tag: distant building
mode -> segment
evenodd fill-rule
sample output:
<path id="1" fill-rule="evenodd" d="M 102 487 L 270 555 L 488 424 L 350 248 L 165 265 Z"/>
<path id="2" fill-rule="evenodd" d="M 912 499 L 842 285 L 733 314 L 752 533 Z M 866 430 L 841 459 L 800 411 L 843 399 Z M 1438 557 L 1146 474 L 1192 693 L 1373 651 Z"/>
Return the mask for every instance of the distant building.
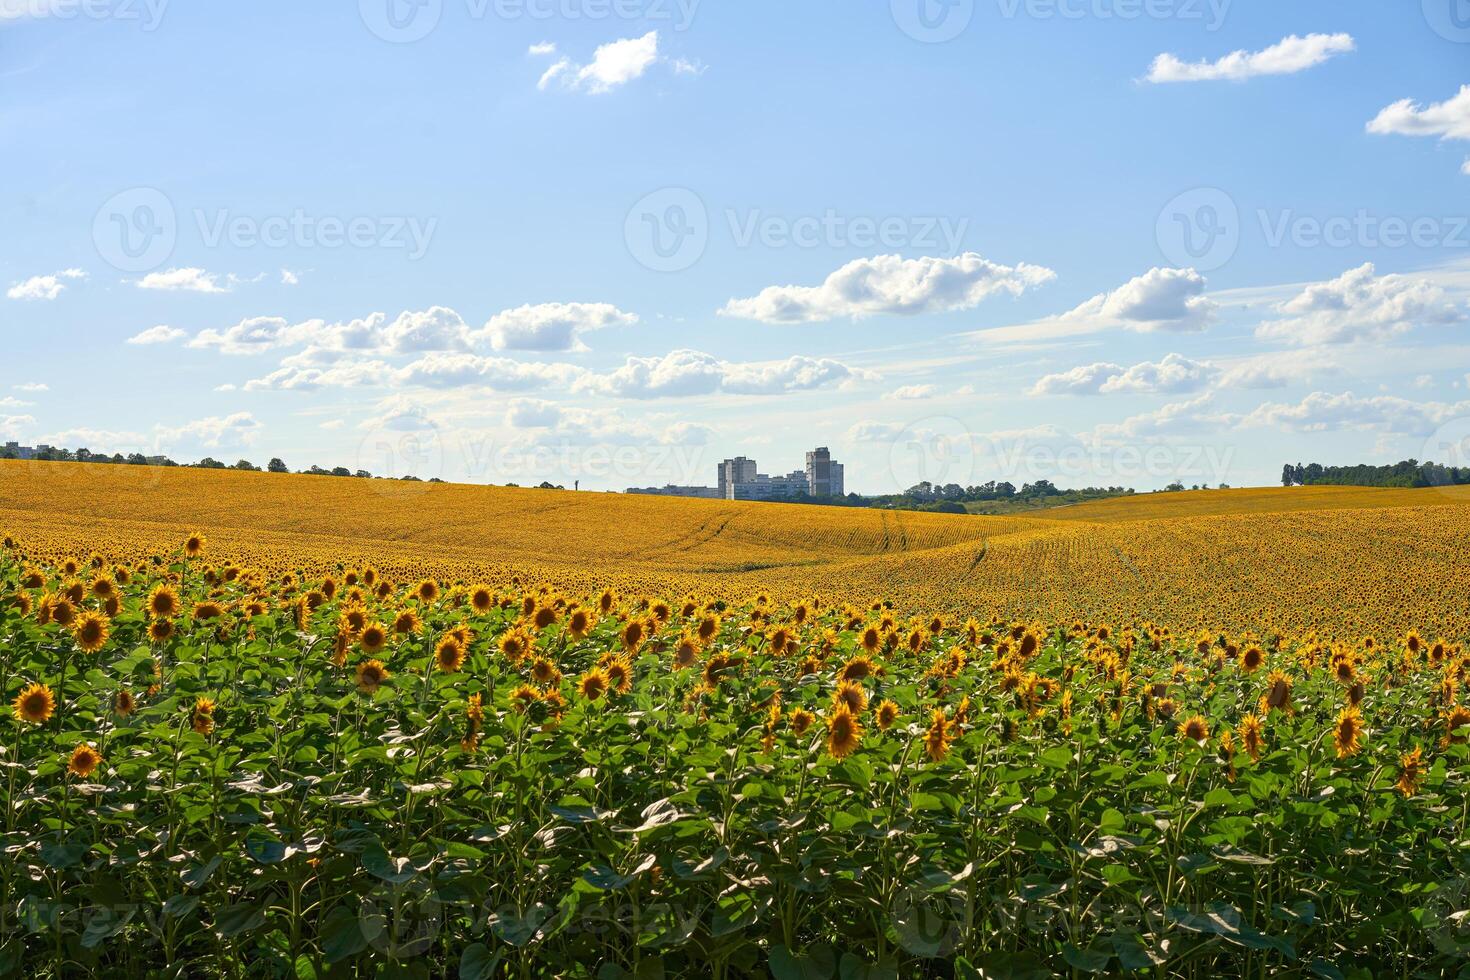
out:
<path id="1" fill-rule="evenodd" d="M 725 460 L 719 464 L 717 476 L 717 486 L 718 496 L 723 499 L 733 499 L 731 488 L 737 485 L 755 482 L 758 476 L 756 461 L 742 456 Z"/>
<path id="2" fill-rule="evenodd" d="M 832 460 L 828 447 L 820 447 L 807 453 L 805 469 L 782 475 L 769 476 L 758 472 L 756 461 L 745 457 L 737 457 L 723 461 L 719 466 L 717 475 L 718 491 L 721 498 L 736 500 L 762 500 L 803 496 L 824 498 L 844 495 L 845 491 L 843 465 Z"/>
<path id="3" fill-rule="evenodd" d="M 842 464 L 834 462 L 827 447 L 820 447 L 806 454 L 806 468 L 805 472 L 809 495 L 816 497 L 835 497 L 844 495 L 844 469 Z"/>

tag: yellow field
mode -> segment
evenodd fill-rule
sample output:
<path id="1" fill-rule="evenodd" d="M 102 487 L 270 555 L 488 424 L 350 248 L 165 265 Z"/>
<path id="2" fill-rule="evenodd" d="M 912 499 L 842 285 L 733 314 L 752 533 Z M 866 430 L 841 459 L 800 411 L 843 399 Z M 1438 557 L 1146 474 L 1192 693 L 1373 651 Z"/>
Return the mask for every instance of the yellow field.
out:
<path id="1" fill-rule="evenodd" d="M 1215 491 L 1122 498 L 1048 511 L 1045 516 L 981 517 L 450 485 L 411 484 L 295 475 L 0 461 L 0 528 L 36 557 L 56 559 L 98 551 L 115 560 L 137 560 L 169 549 L 189 530 L 209 535 L 212 557 L 276 572 L 299 569 L 318 574 L 343 565 L 374 565 L 399 581 L 430 574 L 447 581 L 547 582 L 585 595 L 607 586 L 674 597 L 687 592 L 741 600 L 761 591 L 779 597 L 819 594 L 833 601 L 891 600 L 901 611 L 943 610 L 1067 621 L 1076 618 L 1119 624 L 1151 620 L 1179 630 L 1202 628 L 1356 637 L 1415 629 L 1458 638 L 1470 632 L 1464 583 L 1470 580 L 1470 498 L 1441 491 L 1310 488 Z"/>

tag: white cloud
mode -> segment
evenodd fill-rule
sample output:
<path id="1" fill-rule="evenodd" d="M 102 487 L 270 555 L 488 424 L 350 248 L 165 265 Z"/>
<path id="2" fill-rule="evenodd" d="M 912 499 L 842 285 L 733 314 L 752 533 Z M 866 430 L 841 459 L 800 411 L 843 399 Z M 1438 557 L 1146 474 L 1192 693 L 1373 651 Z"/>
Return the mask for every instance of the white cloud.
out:
<path id="1" fill-rule="evenodd" d="M 555 54 L 557 50 L 557 45 L 553 42 L 541 42 L 530 46 L 528 50 L 528 56 L 546 56 Z"/>
<path id="2" fill-rule="evenodd" d="M 1447 421 L 1470 414 L 1470 402 L 1450 403 L 1412 401 L 1394 396 L 1357 397 L 1353 393 L 1331 394 L 1318 391 L 1308 395 L 1298 403 L 1265 403 L 1239 420 L 1242 426 L 1280 428 L 1304 432 L 1318 432 L 1344 430 L 1362 430 L 1425 436 Z"/>
<path id="3" fill-rule="evenodd" d="M 263 352 L 282 345 L 287 342 L 288 321 L 278 317 L 251 317 L 221 331 L 206 328 L 190 340 L 187 346 L 197 349 L 214 348 L 227 355 L 247 355 Z"/>
<path id="4" fill-rule="evenodd" d="M 1105 383 L 1122 374 L 1125 369 L 1120 365 L 1108 362 L 1098 362 L 1072 368 L 1064 372 L 1049 374 L 1038 380 L 1029 391 L 1033 395 L 1070 394 L 1098 394 Z"/>
<path id="5" fill-rule="evenodd" d="M 1261 323 L 1256 330 L 1257 337 L 1301 344 L 1326 344 L 1365 340 L 1380 340 L 1408 332 L 1415 326 L 1452 324 L 1466 320 L 1466 311 L 1447 298 L 1445 290 L 1426 279 L 1397 275 L 1376 276 L 1374 264 L 1367 263 L 1332 280 L 1310 285 L 1298 295 L 1275 308 L 1286 317 Z"/>
<path id="6" fill-rule="evenodd" d="M 187 334 L 186 331 L 167 325 L 157 325 L 141 332 L 127 339 L 126 343 L 134 345 L 151 345 L 167 343 L 184 338 Z"/>
<path id="7" fill-rule="evenodd" d="M 1315 376 L 1338 373 L 1340 368 L 1336 361 L 1319 349 L 1302 349 L 1300 350 L 1276 351 L 1251 356 L 1232 365 L 1220 379 L 1219 388 L 1224 390 L 1241 389 L 1274 389 L 1306 381 Z"/>
<path id="8" fill-rule="evenodd" d="M 569 89 L 597 94 L 603 94 L 643 76 L 649 68 L 661 60 L 659 53 L 659 34 L 656 30 L 639 37 L 621 39 L 598 46 L 589 65 L 578 65 L 568 58 L 561 58 L 543 73 L 537 87 L 544 91 L 559 79 Z M 534 55 L 553 55 L 556 50 L 554 45 L 547 43 L 533 46 L 528 53 Z M 680 66 L 689 64 L 681 60 L 675 63 L 675 71 L 683 72 Z"/>
<path id="9" fill-rule="evenodd" d="M 605 375 L 587 374 L 576 383 L 576 390 L 636 399 L 726 394 L 768 395 L 810 390 L 853 382 L 877 380 L 877 375 L 830 359 L 794 356 L 784 361 L 755 363 L 735 363 L 722 361 L 704 352 L 682 349 L 663 356 L 629 357 L 623 366 Z"/>
<path id="10" fill-rule="evenodd" d="M 392 381 L 400 386 L 446 389 L 470 386 L 480 386 L 502 391 L 528 391 L 555 385 L 565 387 L 584 375 L 583 369 L 571 365 L 516 361 L 511 359 L 439 352 L 429 354 L 392 373 Z"/>
<path id="11" fill-rule="evenodd" d="M 1415 388 L 1424 389 L 1432 388 L 1434 385 L 1434 377 L 1430 374 L 1420 374 L 1415 377 L 1413 383 Z"/>
<path id="12" fill-rule="evenodd" d="M 1465 175 L 1470 176 L 1470 158 L 1467 158 L 1463 164 L 1461 169 L 1461 173 Z"/>
<path id="13" fill-rule="evenodd" d="M 1222 80 L 1241 81 L 1260 76 L 1293 74 L 1321 64 L 1335 55 L 1355 51 L 1355 41 L 1350 35 L 1343 33 L 1329 35 L 1313 33 L 1305 37 L 1291 35 L 1276 44 L 1256 52 L 1238 50 L 1217 60 L 1188 63 L 1169 53 L 1159 54 L 1152 64 L 1147 80 L 1154 83 L 1189 82 Z"/>
<path id="14" fill-rule="evenodd" d="M 544 400 L 531 398 L 514 398 L 507 405 L 505 423 L 512 428 L 544 428 L 554 426 L 562 417 L 562 411 L 556 403 Z"/>
<path id="15" fill-rule="evenodd" d="M 1222 416 L 1209 410 L 1213 396 L 1207 393 L 1190 400 L 1167 404 L 1156 410 L 1129 417 L 1118 424 L 1106 423 L 1095 426 L 1092 437 L 1100 443 L 1127 440 L 1165 437 L 1210 430 L 1221 424 Z"/>
<path id="16" fill-rule="evenodd" d="M 896 400 L 919 400 L 933 397 L 937 392 L 937 386 L 930 384 L 914 384 L 900 387 L 891 392 L 889 397 Z"/>
<path id="17" fill-rule="evenodd" d="M 794 356 L 784 361 L 767 363 L 727 363 L 721 389 L 726 393 L 767 395 L 809 390 L 854 382 L 879 380 L 875 373 L 843 364 L 833 359 Z"/>
<path id="18" fill-rule="evenodd" d="M 345 420 L 338 418 L 323 421 L 319 424 L 319 428 L 330 431 L 334 431 L 340 429 L 345 425 Z"/>
<path id="19" fill-rule="evenodd" d="M 284 366 L 264 377 L 247 381 L 244 386 L 245 391 L 279 390 L 310 391 L 333 387 L 364 387 L 385 385 L 392 376 L 394 370 L 385 362 L 373 360 L 347 361 L 326 367 Z"/>
<path id="20" fill-rule="evenodd" d="M 182 291 L 214 294 L 229 292 L 229 287 L 220 285 L 216 274 L 207 272 L 199 268 L 189 267 L 171 269 L 166 271 L 150 273 L 138 282 L 138 287 L 144 289 L 177 292 Z"/>
<path id="21" fill-rule="evenodd" d="M 281 271 L 281 284 L 292 286 L 299 284 L 300 280 L 300 273 L 289 269 L 283 268 Z"/>
<path id="22" fill-rule="evenodd" d="M 908 260 L 894 254 L 854 260 L 833 273 L 819 286 L 770 286 L 753 298 L 730 300 L 719 315 L 779 324 L 818 322 L 841 317 L 860 318 L 877 315 L 915 315 L 971 309 L 990 296 L 1003 292 L 1014 296 L 1056 278 L 1052 269 L 1021 263 L 1014 267 L 996 264 L 973 252 L 950 258 L 926 257 Z"/>
<path id="23" fill-rule="evenodd" d="M 1058 394 L 1109 394 L 1113 393 L 1152 394 L 1157 393 L 1182 394 L 1195 392 L 1209 387 L 1220 375 L 1220 369 L 1211 363 L 1194 361 L 1175 353 L 1170 353 L 1158 362 L 1142 362 L 1129 367 L 1103 362 L 1077 367 L 1066 372 L 1044 376 L 1030 389 L 1033 395 Z"/>
<path id="24" fill-rule="evenodd" d="M 1217 305 L 1205 296 L 1206 279 L 1193 269 L 1155 268 L 1110 292 L 1098 295 L 1059 318 L 1104 327 L 1119 326 L 1139 332 L 1164 331 L 1182 332 L 1203 330 L 1213 321 Z"/>
<path id="25" fill-rule="evenodd" d="M 49 387 L 46 383 L 32 382 L 17 384 L 13 386 L 16 390 L 27 392 L 44 392 L 49 391 Z"/>
<path id="26" fill-rule="evenodd" d="M 850 427 L 846 435 L 847 440 L 852 443 L 867 444 L 878 444 L 889 443 L 898 438 L 905 430 L 907 426 L 895 423 L 886 423 L 868 420 L 857 423 Z"/>
<path id="27" fill-rule="evenodd" d="M 0 409 L 15 409 L 32 406 L 34 403 L 16 398 L 12 396 L 0 397 Z"/>
<path id="28" fill-rule="evenodd" d="M 386 430 L 398 432 L 423 432 L 433 430 L 436 426 L 427 408 L 422 404 L 403 395 L 395 395 L 383 400 L 377 407 L 379 414 L 359 422 L 358 428 L 365 430 Z"/>
<path id="29" fill-rule="evenodd" d="M 205 449 L 227 448 L 251 444 L 262 425 L 248 412 L 238 412 L 227 416 L 209 417 L 189 422 L 174 428 L 159 426 L 155 428 L 156 441 L 161 446 L 201 447 Z"/>
<path id="30" fill-rule="evenodd" d="M 7 290 L 7 298 L 14 300 L 47 301 L 55 300 L 65 288 L 65 280 L 86 279 L 86 274 L 82 269 L 71 268 L 50 275 L 36 276 L 15 284 Z"/>
<path id="31" fill-rule="evenodd" d="M 1411 99 L 1403 99 L 1384 108 L 1367 126 L 1368 132 L 1376 134 L 1395 134 L 1413 136 L 1437 136 L 1447 140 L 1470 140 L 1470 83 L 1462 86 L 1457 94 L 1443 102 L 1422 107 Z M 1467 161 L 1466 172 L 1470 172 L 1470 161 Z"/>
<path id="32" fill-rule="evenodd" d="M 489 320 L 481 333 L 495 350 L 556 351 L 578 351 L 587 349 L 580 339 L 582 334 L 611 326 L 629 326 L 638 323 L 638 317 L 606 303 L 549 303 L 537 305 L 526 305 L 499 313 Z"/>
<path id="33" fill-rule="evenodd" d="M 0 437 L 12 440 L 18 439 L 21 433 L 35 425 L 36 420 L 33 416 L 25 415 L 0 415 Z"/>

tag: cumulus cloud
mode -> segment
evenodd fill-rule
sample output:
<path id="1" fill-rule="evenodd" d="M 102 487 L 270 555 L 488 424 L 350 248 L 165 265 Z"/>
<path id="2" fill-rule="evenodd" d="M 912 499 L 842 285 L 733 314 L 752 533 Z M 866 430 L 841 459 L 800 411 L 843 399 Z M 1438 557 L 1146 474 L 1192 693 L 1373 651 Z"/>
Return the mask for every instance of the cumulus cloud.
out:
<path id="1" fill-rule="evenodd" d="M 49 391 L 49 387 L 46 383 L 32 382 L 15 384 L 13 387 L 17 390 L 27 392 L 44 392 Z"/>
<path id="2" fill-rule="evenodd" d="M 1398 275 L 1376 276 L 1373 263 L 1367 263 L 1330 281 L 1310 285 L 1299 294 L 1275 308 L 1285 317 L 1264 322 L 1255 329 L 1258 337 L 1304 345 L 1343 343 L 1362 340 L 1380 340 L 1409 332 L 1414 326 L 1454 324 L 1466 320 L 1466 311 L 1447 298 L 1444 290 L 1427 279 Z"/>
<path id="3" fill-rule="evenodd" d="M 21 433 L 35 425 L 36 419 L 29 415 L 0 415 L 0 436 L 13 440 L 18 439 Z"/>
<path id="4" fill-rule="evenodd" d="M 1129 417 L 1119 423 L 1106 423 L 1096 426 L 1093 431 L 1093 439 L 1100 443 L 1174 436 L 1214 429 L 1222 423 L 1222 414 L 1211 411 L 1213 395 L 1207 393 L 1189 400 L 1167 404 L 1158 409 Z"/>
<path id="5" fill-rule="evenodd" d="M 499 313 L 487 322 L 482 332 L 495 350 L 554 351 L 579 351 L 588 349 L 581 339 L 583 334 L 611 326 L 629 326 L 638 323 L 638 317 L 607 303 L 548 303 L 536 305 L 526 305 Z"/>
<path id="6" fill-rule="evenodd" d="M 528 56 L 543 56 L 554 55 L 557 50 L 557 45 L 553 42 L 542 42 L 531 45 L 528 50 Z"/>
<path id="7" fill-rule="evenodd" d="M 1221 377 L 1219 384 L 1220 389 L 1265 389 L 1280 388 L 1295 383 L 1300 383 L 1318 375 L 1338 373 L 1340 369 L 1338 364 L 1320 349 L 1304 349 L 1272 352 L 1251 356 L 1230 366 Z"/>
<path id="8" fill-rule="evenodd" d="M 141 332 L 127 339 L 126 343 L 134 345 L 153 345 L 173 342 L 187 336 L 186 331 L 167 325 L 156 325 Z"/>
<path id="9" fill-rule="evenodd" d="M 300 273 L 283 267 L 281 270 L 281 284 L 291 286 L 298 285 L 300 281 Z"/>
<path id="10" fill-rule="evenodd" d="M 729 300 L 719 315 L 776 324 L 820 322 L 842 317 L 861 318 L 878 315 L 917 315 L 970 309 L 999 292 L 1015 296 L 1055 279 L 1053 270 L 1023 262 L 1013 267 L 994 263 L 973 252 L 950 258 L 926 257 L 906 260 L 895 254 L 855 260 L 835 271 L 819 286 L 770 286 L 751 298 Z"/>
<path id="11" fill-rule="evenodd" d="M 57 299 L 66 287 L 66 281 L 86 278 L 86 274 L 82 269 L 72 268 L 49 275 L 35 276 L 12 285 L 7 291 L 7 298 L 14 300 L 37 301 L 51 301 Z"/>
<path id="12" fill-rule="evenodd" d="M 385 362 L 373 360 L 348 360 L 326 367 L 286 365 L 261 378 L 249 380 L 243 385 L 246 391 L 286 390 L 311 391 L 327 388 L 343 388 L 380 386 L 392 376 L 393 368 Z"/>
<path id="13" fill-rule="evenodd" d="M 1403 99 L 1384 108 L 1367 126 L 1368 132 L 1376 134 L 1395 134 L 1413 136 L 1436 136 L 1448 140 L 1470 140 L 1470 83 L 1462 86 L 1457 94 L 1443 102 L 1422 106 L 1411 99 Z M 1466 162 L 1466 171 L 1470 173 L 1470 162 Z"/>
<path id="14" fill-rule="evenodd" d="M 1107 326 L 1119 326 L 1139 332 L 1165 331 L 1184 332 L 1204 330 L 1213 320 L 1217 306 L 1205 296 L 1206 279 L 1193 269 L 1155 268 L 1110 292 L 1098 295 L 1063 315 L 1061 319 Z"/>
<path id="15" fill-rule="evenodd" d="M 516 398 L 507 403 L 505 424 L 514 428 L 544 428 L 553 426 L 562 418 L 562 411 L 556 403 L 540 399 L 528 398 Z"/>
<path id="16" fill-rule="evenodd" d="M 251 317 L 223 330 L 205 329 L 188 342 L 188 346 L 197 349 L 216 349 L 227 355 L 246 355 L 260 353 L 286 344 L 289 325 L 285 319 L 277 317 Z"/>
<path id="17" fill-rule="evenodd" d="M 200 447 L 206 449 L 216 449 L 247 445 L 253 442 L 262 425 L 248 412 L 238 412 L 225 416 L 209 417 L 189 422 L 177 427 L 158 426 L 155 430 L 156 442 L 161 446 Z"/>
<path id="18" fill-rule="evenodd" d="M 585 370 L 571 365 L 516 361 L 512 359 L 440 352 L 428 354 L 392 373 L 392 381 L 400 386 L 445 389 L 466 386 L 481 386 L 500 391 L 527 391 L 553 386 L 565 386 L 585 375 Z"/>
<path id="19" fill-rule="evenodd" d="M 1447 421 L 1470 414 L 1470 402 L 1448 403 L 1413 401 L 1393 396 L 1358 397 L 1351 392 L 1332 394 L 1318 391 L 1310 394 L 1297 403 L 1265 403 L 1240 419 L 1242 426 L 1280 428 L 1304 432 L 1318 432 L 1351 429 L 1410 435 L 1427 436 Z"/>
<path id="20" fill-rule="evenodd" d="M 195 292 L 212 294 L 229 292 L 229 286 L 221 285 L 217 275 L 199 268 L 190 267 L 170 269 L 166 271 L 150 273 L 137 282 L 138 287 L 143 289 L 176 292 Z"/>
<path id="21" fill-rule="evenodd" d="M 0 409 L 16 409 L 33 405 L 32 402 L 26 401 L 10 396 L 4 396 L 0 398 Z"/>
<path id="22" fill-rule="evenodd" d="M 869 420 L 856 423 L 848 429 L 846 437 L 849 442 L 863 444 L 878 444 L 889 443 L 896 439 L 904 432 L 907 426 L 896 423 L 888 423 Z"/>
<path id="23" fill-rule="evenodd" d="M 1030 389 L 1033 395 L 1058 394 L 1110 394 L 1115 393 L 1152 394 L 1156 393 L 1185 394 L 1208 388 L 1222 373 L 1213 363 L 1195 361 L 1173 352 L 1157 362 L 1143 362 L 1127 367 L 1105 362 L 1076 367 L 1066 372 L 1044 376 Z"/>
<path id="24" fill-rule="evenodd" d="M 1158 55 L 1152 64 L 1147 80 L 1154 83 L 1190 82 L 1222 80 L 1241 81 L 1260 76 L 1294 74 L 1323 63 L 1333 56 L 1355 50 L 1355 41 L 1348 33 L 1329 34 L 1312 33 L 1304 37 L 1292 35 L 1275 44 L 1256 52 L 1238 50 L 1214 61 L 1184 62 L 1173 54 L 1165 53 Z"/>
<path id="25" fill-rule="evenodd" d="M 402 395 L 395 395 L 378 403 L 376 414 L 360 422 L 358 428 L 365 430 L 385 430 L 399 432 L 422 432 L 434 429 L 435 424 L 427 408 L 421 403 Z"/>
<path id="26" fill-rule="evenodd" d="M 937 386 L 930 384 L 914 384 L 900 387 L 891 392 L 889 397 L 896 400 L 919 400 L 933 397 L 937 392 Z"/>
<path id="27" fill-rule="evenodd" d="M 684 349 L 661 356 L 628 358 L 624 365 L 604 375 L 588 374 L 577 381 L 576 390 L 636 399 L 724 394 L 769 395 L 810 390 L 861 381 L 877 380 L 877 375 L 865 370 L 848 366 L 832 359 L 794 356 L 783 361 L 742 363 L 722 361 L 706 353 Z"/>
<path id="28" fill-rule="evenodd" d="M 649 68 L 661 60 L 659 53 L 659 34 L 656 30 L 639 37 L 621 39 L 599 46 L 594 53 L 592 61 L 585 65 L 578 65 L 568 58 L 560 59 L 544 72 L 538 83 L 538 88 L 544 91 L 559 81 L 565 88 L 596 94 L 603 94 L 643 76 Z M 532 47 L 529 52 L 534 55 L 549 55 L 555 53 L 555 45 L 540 44 Z"/>

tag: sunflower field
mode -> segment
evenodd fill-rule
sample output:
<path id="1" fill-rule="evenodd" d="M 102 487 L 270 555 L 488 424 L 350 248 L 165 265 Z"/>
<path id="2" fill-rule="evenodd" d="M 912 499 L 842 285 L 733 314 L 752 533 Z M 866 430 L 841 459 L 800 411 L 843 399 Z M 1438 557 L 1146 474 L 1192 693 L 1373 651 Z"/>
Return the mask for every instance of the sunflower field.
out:
<path id="1" fill-rule="evenodd" d="M 366 560 L 308 572 L 238 563 L 199 533 L 150 555 L 56 556 L 16 535 L 0 551 L 0 776 L 6 800 L 0 868 L 0 976 L 617 978 L 1182 977 L 1470 977 L 1470 702 L 1463 693 L 1470 661 L 1457 637 L 1408 630 L 1343 640 L 1301 632 L 1172 629 L 1140 619 L 919 615 L 908 602 L 591 590 L 585 595 L 536 580 L 402 576 Z"/>

